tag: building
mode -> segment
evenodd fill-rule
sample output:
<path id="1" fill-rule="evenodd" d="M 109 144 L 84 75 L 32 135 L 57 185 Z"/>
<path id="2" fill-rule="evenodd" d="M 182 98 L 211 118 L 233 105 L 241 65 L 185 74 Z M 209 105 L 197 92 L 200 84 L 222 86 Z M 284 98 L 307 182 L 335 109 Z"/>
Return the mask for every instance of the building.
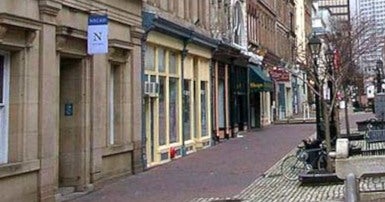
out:
<path id="1" fill-rule="evenodd" d="M 141 42 L 142 34 L 141 1 L 116 1 L 105 3 L 82 1 L 48 1 L 1 1 L 0 7 L 0 145 L 0 195 L 3 201 L 53 201 L 60 198 L 63 189 L 79 192 L 86 192 L 91 190 L 101 182 L 112 177 L 140 172 L 143 168 L 141 158 L 142 143 L 141 138 L 141 91 Z M 108 45 L 108 53 L 92 55 L 87 53 L 87 40 L 88 18 L 94 14 L 107 15 L 108 21 Z"/>
<path id="2" fill-rule="evenodd" d="M 251 50 L 263 57 L 262 65 L 264 70 L 268 72 L 273 81 L 273 93 L 269 96 L 265 95 L 266 99 L 270 99 L 271 107 L 270 109 L 271 113 L 270 121 L 287 118 L 293 116 L 293 102 L 294 104 L 291 77 L 291 69 L 295 64 L 295 5 L 294 1 L 255 1 L 251 0 L 247 3 L 253 8 L 249 10 L 255 12 L 250 17 L 255 19 L 254 21 L 255 25 L 250 25 L 251 29 L 250 34 Z M 256 27 L 253 30 L 252 26 Z"/>
<path id="3" fill-rule="evenodd" d="M 350 0 L 318 0 L 319 5 L 320 9 L 327 9 L 330 11 L 332 18 L 339 21 L 348 22 L 350 21 Z"/>
<path id="4" fill-rule="evenodd" d="M 312 15 L 311 17 L 312 9 L 312 1 L 308 0 L 295 0 L 296 12 L 295 16 L 296 24 L 295 30 L 296 36 L 296 64 L 294 69 L 294 73 L 296 76 L 292 78 L 293 87 L 294 95 L 294 102 L 293 107 L 294 113 L 303 113 L 303 118 L 308 118 L 307 114 L 309 110 L 308 89 L 306 82 L 308 78 L 307 77 L 306 68 L 308 68 L 308 55 L 307 46 L 309 37 L 312 33 Z"/>
<path id="5" fill-rule="evenodd" d="M 364 21 L 370 21 L 374 27 L 371 31 L 366 34 L 372 36 L 374 33 L 376 37 L 381 38 L 381 39 L 385 37 L 385 31 L 384 33 L 385 25 L 383 22 L 385 19 L 385 10 L 384 8 L 385 4 L 384 0 L 362 0 L 357 2 L 356 7 L 356 11 L 359 18 Z M 359 63 L 361 69 L 366 77 L 374 76 L 376 73 L 376 62 L 383 59 L 382 49 L 383 50 L 385 45 L 381 44 L 378 48 L 370 53 L 366 53 L 361 56 Z M 369 78 L 366 80 L 370 80 Z"/>
<path id="6" fill-rule="evenodd" d="M 273 82 L 271 79 L 266 67 L 263 62 L 266 53 L 266 39 L 262 33 L 264 28 L 263 23 L 260 18 L 262 15 L 261 9 L 256 1 L 248 1 L 247 4 L 248 30 L 247 28 L 248 36 L 248 51 L 252 57 L 250 61 L 249 80 L 249 85 L 250 91 L 249 95 L 250 109 L 250 122 L 251 128 L 260 128 L 272 124 L 273 114 L 271 108 L 272 104 L 273 88 Z"/>
<path id="7" fill-rule="evenodd" d="M 212 51 L 217 48 L 217 42 L 210 37 L 210 5 L 208 1 L 165 1 L 150 0 L 144 1 L 143 20 L 143 26 L 145 33 L 143 44 L 144 59 L 144 108 L 145 124 L 143 141 L 146 145 L 146 165 L 150 167 L 164 163 L 200 149 L 209 147 L 211 140 L 211 88 L 212 84 L 210 79 Z"/>

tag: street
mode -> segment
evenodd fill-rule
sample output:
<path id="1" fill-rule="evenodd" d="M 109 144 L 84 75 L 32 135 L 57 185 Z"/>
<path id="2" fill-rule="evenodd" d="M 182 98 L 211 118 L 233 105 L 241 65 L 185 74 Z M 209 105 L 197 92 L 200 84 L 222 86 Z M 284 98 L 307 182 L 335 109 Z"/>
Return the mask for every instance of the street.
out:
<path id="1" fill-rule="evenodd" d="M 272 176 L 264 177 L 265 173 L 287 154 L 294 149 L 301 140 L 315 134 L 315 124 L 289 124 L 287 125 L 273 125 L 260 130 L 246 133 L 240 137 L 222 141 L 221 143 L 208 149 L 199 151 L 161 166 L 156 167 L 136 175 L 116 179 L 106 183 L 99 189 L 85 196 L 78 198 L 73 202 L 90 201 L 132 201 L 139 202 L 162 201 L 211 201 L 215 199 L 238 198 L 249 201 L 258 201 L 258 197 L 262 200 L 261 195 L 267 197 L 275 191 L 284 193 L 292 188 L 287 186 L 296 186 L 293 190 L 298 190 L 298 182 L 288 182 L 276 171 L 268 173 Z M 357 113 L 349 115 L 351 129 L 356 127 L 355 121 L 362 120 L 372 117 L 373 113 Z M 283 190 L 278 186 L 274 189 L 257 184 L 270 179 L 269 184 L 274 181 L 286 186 Z M 291 201 L 305 201 L 309 194 L 297 194 L 293 192 Z M 283 199 L 291 194 L 279 194 Z M 342 185 L 338 185 L 337 191 L 342 192 Z M 345 120 L 341 115 L 341 121 Z M 260 193 L 260 196 L 252 193 Z"/>

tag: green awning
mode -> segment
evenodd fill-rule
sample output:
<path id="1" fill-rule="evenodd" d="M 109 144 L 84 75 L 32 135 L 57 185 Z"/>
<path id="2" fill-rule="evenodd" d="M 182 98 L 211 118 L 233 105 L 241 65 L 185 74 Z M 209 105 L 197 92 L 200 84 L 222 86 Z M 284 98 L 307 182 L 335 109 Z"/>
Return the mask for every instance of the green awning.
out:
<path id="1" fill-rule="evenodd" d="M 250 71 L 249 75 L 250 81 L 249 85 L 251 93 L 256 92 L 267 91 L 271 91 L 273 90 L 272 81 L 261 68 L 255 65 L 249 65 Z"/>

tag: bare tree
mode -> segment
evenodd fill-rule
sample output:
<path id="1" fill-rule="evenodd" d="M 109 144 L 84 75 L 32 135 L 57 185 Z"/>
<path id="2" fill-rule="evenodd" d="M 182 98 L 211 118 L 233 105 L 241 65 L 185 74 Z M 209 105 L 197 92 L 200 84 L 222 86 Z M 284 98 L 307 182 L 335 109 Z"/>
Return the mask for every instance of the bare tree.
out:
<path id="1" fill-rule="evenodd" d="M 322 40 L 322 50 L 320 55 L 314 61 L 308 49 L 306 53 L 298 53 L 297 58 L 304 58 L 299 56 L 306 55 L 306 61 L 302 62 L 309 65 L 302 70 L 307 73 L 308 79 L 304 80 L 311 92 L 318 96 L 320 100 L 322 118 L 321 123 L 324 130 L 324 139 L 326 142 L 328 152 L 332 150 L 332 146 L 335 142 L 336 137 L 340 136 L 338 119 L 334 120 L 338 129 L 331 134 L 329 123 L 337 109 L 338 94 L 344 92 L 345 101 L 348 102 L 347 90 L 348 86 L 353 82 L 356 75 L 360 74 L 357 63 L 362 56 L 377 50 L 384 42 L 383 38 L 379 37 L 374 30 L 374 20 L 368 19 L 355 18 L 350 22 L 332 21 L 330 31 L 316 35 Z M 334 57 L 332 63 L 328 63 L 325 53 L 327 53 L 328 49 L 332 50 Z M 333 88 L 333 91 L 327 100 L 323 90 Z M 317 65 L 315 69 L 313 65 Z M 347 118 L 347 110 L 346 115 Z"/>

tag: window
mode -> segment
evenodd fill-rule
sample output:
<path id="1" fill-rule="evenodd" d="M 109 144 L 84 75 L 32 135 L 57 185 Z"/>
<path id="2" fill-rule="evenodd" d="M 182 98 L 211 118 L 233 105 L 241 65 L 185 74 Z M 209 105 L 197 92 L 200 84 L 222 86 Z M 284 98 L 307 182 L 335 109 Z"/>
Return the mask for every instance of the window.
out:
<path id="1" fill-rule="evenodd" d="M 155 70 L 155 48 L 151 46 L 147 46 L 147 48 L 145 54 L 145 69 L 148 70 Z"/>
<path id="2" fill-rule="evenodd" d="M 164 48 L 158 48 L 158 71 L 161 72 L 165 72 L 165 52 Z"/>
<path id="3" fill-rule="evenodd" d="M 118 144 L 122 142 L 122 124 L 121 126 L 122 120 L 122 85 L 122 75 L 123 66 L 115 64 L 111 66 L 109 93 L 110 91 L 109 100 L 109 144 L 111 145 Z"/>
<path id="4" fill-rule="evenodd" d="M 169 137 L 170 143 L 173 143 L 178 141 L 178 136 L 179 138 L 178 131 L 178 112 L 177 108 L 178 108 L 177 104 L 178 92 L 178 79 L 176 78 L 170 78 L 169 81 Z"/>
<path id="5" fill-rule="evenodd" d="M 176 53 L 172 51 L 169 51 L 169 73 L 171 74 L 175 74 L 179 73 L 177 71 L 177 66 L 176 62 L 177 58 Z"/>
<path id="6" fill-rule="evenodd" d="M 234 28 L 233 27 L 234 33 L 234 43 L 241 45 L 242 33 L 242 24 L 243 26 L 242 12 L 241 5 L 239 1 L 237 1 L 235 5 L 234 12 L 233 24 Z"/>
<path id="7" fill-rule="evenodd" d="M 201 81 L 201 133 L 202 137 L 207 136 L 208 134 L 207 113 L 208 115 L 207 106 L 207 97 L 208 99 L 207 92 L 206 81 Z"/>
<path id="8" fill-rule="evenodd" d="M 184 80 L 184 84 L 183 99 L 183 120 L 184 140 L 190 140 L 191 138 L 191 111 L 190 107 L 191 99 L 190 80 Z"/>
<path id="9" fill-rule="evenodd" d="M 166 108 L 165 91 L 166 86 L 165 83 L 165 77 L 159 77 L 159 114 L 158 112 L 159 116 L 159 145 L 165 145 L 166 143 L 166 132 L 167 134 L 166 127 L 167 122 L 166 115 Z"/>

